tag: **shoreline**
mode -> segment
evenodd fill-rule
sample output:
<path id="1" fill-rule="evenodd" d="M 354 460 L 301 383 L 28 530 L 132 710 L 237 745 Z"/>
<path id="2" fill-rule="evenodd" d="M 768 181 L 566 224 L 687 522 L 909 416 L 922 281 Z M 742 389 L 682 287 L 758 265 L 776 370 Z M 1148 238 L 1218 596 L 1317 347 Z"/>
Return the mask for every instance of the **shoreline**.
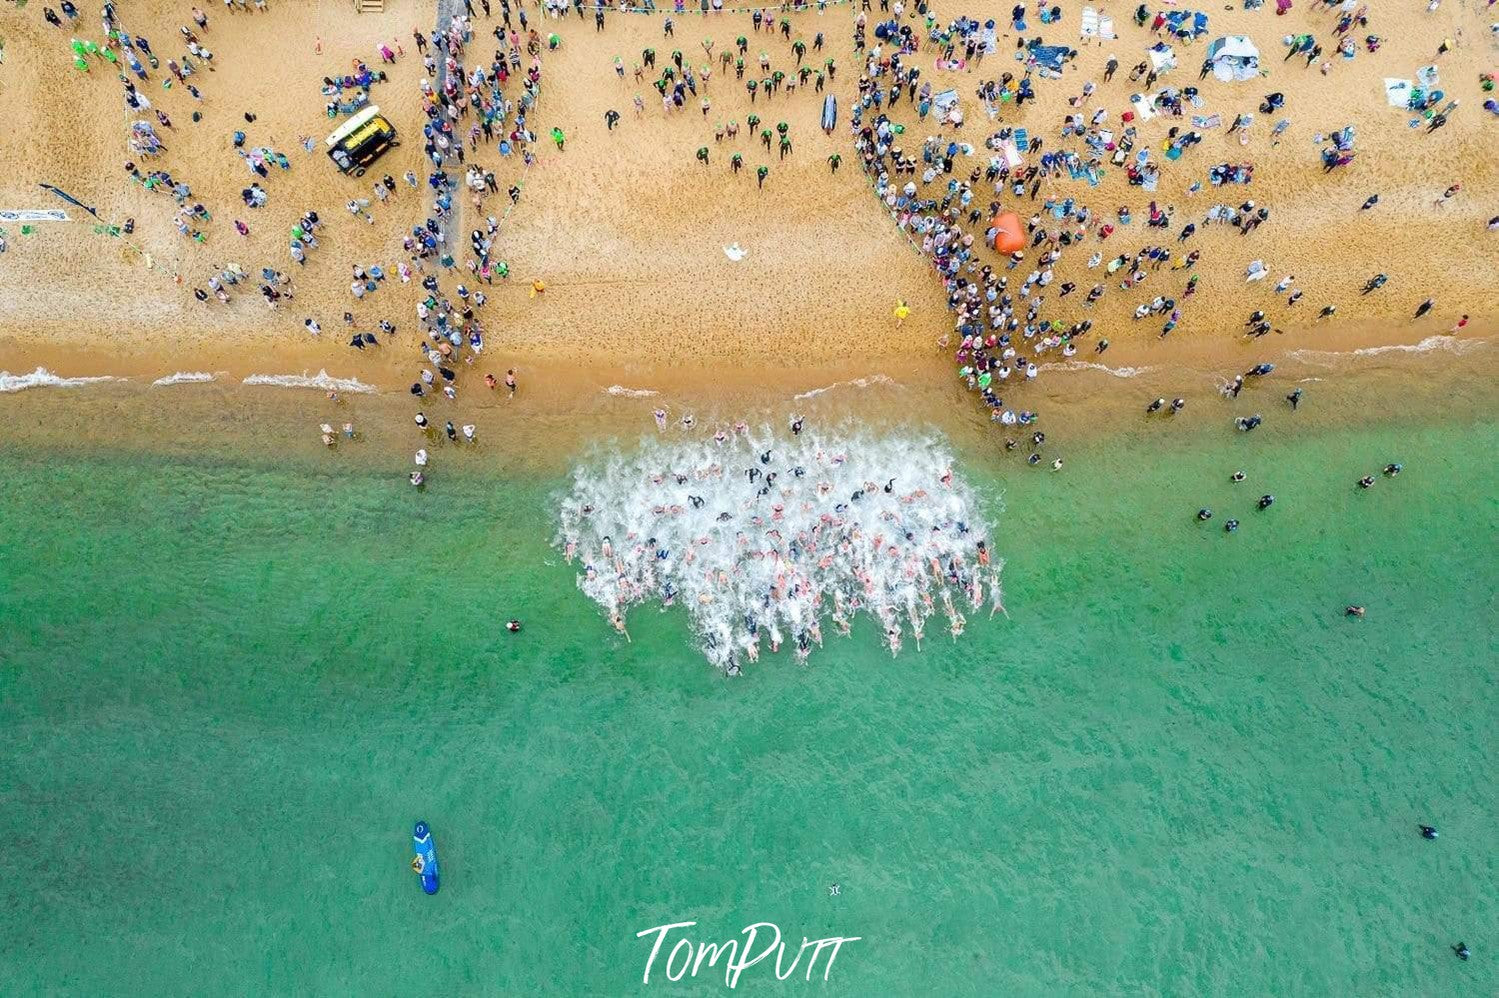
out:
<path id="1" fill-rule="evenodd" d="M 1038 380 L 1033 398 L 1041 417 L 1035 427 L 1000 427 L 966 404 L 964 387 L 934 363 L 919 371 L 884 368 L 745 372 L 728 391 L 718 382 L 627 367 L 582 376 L 561 370 L 521 368 L 521 394 L 509 401 L 502 390 L 454 403 L 413 399 L 399 388 L 360 393 L 344 390 L 335 404 L 323 389 L 244 385 L 243 374 L 220 368 L 214 380 L 156 386 L 152 382 L 173 372 L 145 364 L 126 366 L 116 379 L 63 388 L 40 387 L 0 394 L 5 440 L 15 450 L 132 454 L 187 459 L 216 455 L 257 463 L 290 461 L 313 471 L 356 466 L 392 472 L 408 466 L 414 448 L 434 445 L 410 424 L 414 412 L 422 408 L 437 426 L 461 413 L 478 426 L 478 443 L 449 461 L 451 445 L 438 445 L 434 458 L 449 469 L 546 474 L 563 472 L 591 450 L 656 434 L 650 412 L 659 405 L 671 413 L 670 433 L 680 413 L 693 412 L 699 432 L 740 419 L 776 427 L 794 412 L 816 422 L 852 425 L 875 433 L 920 427 L 941 434 L 965 457 L 1025 471 L 1023 447 L 1007 453 L 1002 442 L 1045 431 L 1049 449 L 1064 454 L 1141 436 L 1229 432 L 1232 417 L 1262 411 L 1268 422 L 1257 438 L 1287 433 L 1336 432 L 1361 425 L 1438 420 L 1483 421 L 1499 395 L 1499 339 L 1429 337 L 1415 344 L 1362 346 L 1348 352 L 1299 350 L 1220 359 L 1214 367 L 1145 365 L 1123 377 L 1120 368 L 1096 369 L 1093 360 Z M 1277 371 L 1230 401 L 1217 390 L 1230 373 L 1271 356 Z M 1168 420 L 1144 415 L 1144 403 L 1157 395 L 1188 399 L 1185 412 Z M 354 422 L 360 439 L 329 449 L 321 445 L 317 426 Z M 1303 387 L 1309 402 L 1289 421 L 1283 395 L 1293 387 Z M 57 374 L 71 378 L 97 377 L 99 367 L 65 366 L 61 357 Z M 288 373 L 290 365 L 261 361 L 257 373 Z M 343 380 L 354 373 L 336 368 L 328 376 Z M 183 362 L 177 370 L 195 374 L 197 366 Z"/>

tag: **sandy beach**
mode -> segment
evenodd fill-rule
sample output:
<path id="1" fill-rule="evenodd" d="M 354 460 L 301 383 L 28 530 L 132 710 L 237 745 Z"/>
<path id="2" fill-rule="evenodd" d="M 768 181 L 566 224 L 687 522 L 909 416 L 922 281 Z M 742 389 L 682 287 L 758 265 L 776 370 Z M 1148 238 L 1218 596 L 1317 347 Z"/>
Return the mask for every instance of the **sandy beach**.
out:
<path id="1" fill-rule="evenodd" d="M 601 33 L 589 20 L 532 18 L 562 43 L 548 52 L 533 130 L 564 129 L 565 152 L 543 141 L 530 168 L 483 145 L 471 159 L 494 171 L 500 188 L 482 211 L 502 215 L 511 182 L 523 190 L 496 237 L 512 276 L 492 288 L 485 316 L 495 366 L 519 366 L 586 383 L 594 371 L 708 385 L 754 370 L 816 373 L 896 371 L 911 377 L 950 378 L 950 358 L 933 345 L 951 326 L 940 283 L 872 194 L 851 153 L 844 121 L 859 67 L 847 5 L 788 15 L 797 38 L 823 32 L 844 116 L 830 136 L 818 129 L 822 98 L 808 86 L 754 106 L 731 73 L 705 84 L 713 108 L 664 114 L 654 90 L 628 73 L 644 48 L 679 48 L 702 63 L 704 37 L 723 49 L 749 28 L 747 15 L 678 15 L 674 38 L 663 38 L 660 14 L 612 15 Z M 393 390 L 410 379 L 410 338 L 355 356 L 340 335 L 351 263 L 393 265 L 402 258 L 401 235 L 426 217 L 431 192 L 400 185 L 369 226 L 341 209 L 370 186 L 337 173 L 319 144 L 329 128 L 318 84 L 362 58 L 376 68 L 381 41 L 404 48 L 371 95 L 409 140 L 378 163 L 378 172 L 422 171 L 414 27 L 431 35 L 432 6 L 393 0 L 382 15 L 354 15 L 342 4 L 272 4 L 266 14 L 213 11 L 202 41 L 213 48 L 213 71 L 196 74 L 204 102 L 153 81 L 143 92 L 174 121 L 152 166 L 170 169 L 213 214 L 201 246 L 173 230 L 171 198 L 146 191 L 123 173 L 129 120 L 107 63 L 75 72 L 64 32 L 43 22 L 37 4 L 7 12 L 4 81 L 20 141 L 7 146 L 0 195 L 5 207 L 69 207 L 76 221 L 11 229 L 0 267 L 0 370 L 27 371 L 42 363 L 64 373 L 327 368 Z M 1112 293 L 1087 315 L 1111 342 L 1111 365 L 1220 363 L 1230 372 L 1244 355 L 1417 342 L 1471 314 L 1470 335 L 1486 335 L 1499 298 L 1499 238 L 1484 229 L 1499 202 L 1499 161 L 1481 154 L 1497 123 L 1481 105 L 1476 74 L 1494 62 L 1490 34 L 1476 5 L 1451 4 L 1410 15 L 1418 31 L 1377 10 L 1369 26 L 1383 46 L 1323 73 L 1280 57 L 1282 35 L 1329 31 L 1335 12 L 1212 10 L 1210 35 L 1177 48 L 1179 66 L 1160 85 L 1188 85 L 1209 38 L 1244 32 L 1258 43 L 1268 77 L 1240 84 L 1201 80 L 1204 109 L 1230 120 L 1272 90 L 1284 92 L 1290 128 L 1272 148 L 1268 116 L 1256 115 L 1248 145 L 1218 133 L 1164 169 L 1159 191 L 1149 196 L 1112 169 L 1097 188 L 1050 179 L 1041 194 L 1079 197 L 1103 215 L 1130 204 L 1138 220 L 1103 249 L 1132 249 L 1146 234 L 1140 218 L 1152 197 L 1185 219 L 1216 202 L 1252 198 L 1274 214 L 1248 237 L 1227 226 L 1204 226 L 1192 245 L 1201 251 L 1199 290 L 1169 341 L 1128 320 L 1135 298 Z M 1101 82 L 1090 106 L 1127 110 L 1125 72 L 1156 38 L 1114 9 L 1117 41 L 1085 44 L 1058 80 L 1038 79 L 1036 103 L 991 122 L 971 91 L 980 80 L 1020 68 L 1009 56 L 1017 35 L 1000 28 L 998 53 L 960 71 L 934 70 L 930 48 L 916 57 L 936 89 L 956 88 L 967 122 L 940 132 L 976 144 L 974 165 L 990 154 L 980 143 L 992 129 L 1021 122 L 1048 139 L 1084 80 Z M 1439 134 L 1406 127 L 1409 114 L 1385 105 L 1381 81 L 1432 63 L 1463 106 Z M 189 291 L 227 261 L 294 272 L 296 299 L 273 312 L 243 292 L 228 306 L 194 301 Z M 268 207 L 246 211 L 236 193 L 252 179 L 229 141 L 235 128 L 290 157 L 290 171 L 271 170 Z M 714 125 L 756 112 L 790 124 L 796 150 L 782 160 L 746 140 L 714 142 Z M 1305 302 L 1275 319 L 1278 334 L 1244 348 L 1240 316 L 1264 304 L 1273 280 L 1293 275 Z M 133 31 L 148 35 L 165 61 L 190 5 L 150 1 L 121 7 Z M 406 328 L 421 288 L 392 282 L 354 310 L 362 323 L 384 315 Z M 323 246 L 299 269 L 286 260 L 286 231 L 310 207 L 326 220 Z M 1358 159 L 1324 177 L 1312 137 L 1355 124 Z M 1252 185 L 1184 193 L 1212 162 L 1253 161 Z M 96 235 L 89 217 L 35 186 L 42 181 L 64 188 L 114 223 L 136 219 L 132 237 Z M 750 61 L 764 49 L 778 66 L 791 59 L 782 36 L 751 32 Z M 1090 282 L 1081 249 L 1058 265 L 1058 279 Z M 1069 9 L 1046 40 L 1076 45 L 1076 12 Z M 1273 278 L 1247 288 L 1242 274 L 1249 259 L 1265 259 Z M 1359 298 L 1358 285 L 1376 270 L 1390 275 L 1382 294 Z M 917 139 L 940 127 L 900 106 Z M 1160 141 L 1167 125 L 1160 118 L 1141 126 L 1147 145 Z M 734 176 L 724 162 L 738 148 L 751 167 Z M 312 315 L 332 334 L 313 340 L 302 325 Z M 1121 75 L 1101 84 L 1104 61 L 1118 56 Z M 1438 304 L 1420 323 L 1409 318 L 1426 296 Z M 1312 325 L 1317 308 L 1336 301 L 1336 318 Z M 96 10 L 81 17 L 79 34 L 98 33 Z M 762 191 L 751 173 L 762 160 L 772 168 Z M 912 308 L 904 324 L 890 318 L 897 298 Z M 1463 188 L 1447 205 L 1433 204 L 1450 183 Z M 623 116 L 611 132 L 602 115 L 612 107 Z M 301 135 L 319 141 L 310 155 L 296 144 Z M 705 168 L 692 153 L 706 144 L 712 158 Z M 723 253 L 732 244 L 746 251 L 737 263 Z M 835 175 L 826 158 L 848 154 Z M 1457 47 L 1434 59 L 1441 38 Z M 477 214 L 463 203 L 465 232 Z M 1376 191 L 1377 210 L 1357 210 Z M 1022 216 L 1041 203 L 1018 200 Z"/>

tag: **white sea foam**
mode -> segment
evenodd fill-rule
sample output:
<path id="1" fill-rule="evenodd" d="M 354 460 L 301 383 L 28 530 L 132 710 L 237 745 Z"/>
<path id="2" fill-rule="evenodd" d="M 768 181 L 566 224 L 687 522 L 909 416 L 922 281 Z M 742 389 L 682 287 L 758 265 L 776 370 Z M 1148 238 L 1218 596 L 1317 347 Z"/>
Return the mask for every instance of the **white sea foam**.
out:
<path id="1" fill-rule="evenodd" d="M 1428 337 L 1415 344 L 1394 344 L 1362 348 L 1347 352 L 1325 351 L 1305 349 L 1290 351 L 1286 356 L 1300 361 L 1326 366 L 1347 358 L 1376 356 L 1388 353 L 1409 353 L 1422 354 L 1437 350 L 1442 350 L 1460 355 L 1480 344 L 1481 340 L 1466 339 L 1451 335 L 1437 334 Z"/>
<path id="2" fill-rule="evenodd" d="M 334 378 L 324 370 L 320 370 L 316 376 L 310 376 L 305 373 L 298 375 L 273 375 L 253 374 L 243 379 L 243 384 L 297 388 L 309 388 L 360 393 L 374 393 L 376 388 L 353 378 Z"/>
<path id="3" fill-rule="evenodd" d="M 821 622 L 827 618 L 845 635 L 860 611 L 877 618 L 886 646 L 898 653 L 906 628 L 919 645 L 928 619 L 941 613 L 955 639 L 965 627 L 962 607 L 1001 609 L 1000 562 L 983 550 L 990 533 L 976 496 L 952 471 L 952 456 L 939 440 L 909 437 L 873 439 L 865 435 L 808 431 L 786 439 L 764 429 L 758 432 L 648 439 L 630 453 L 617 453 L 575 468 L 571 492 L 562 500 L 556 543 L 584 566 L 577 584 L 627 636 L 625 616 L 634 604 L 684 602 L 705 655 L 715 666 L 735 674 L 743 661 L 757 661 L 763 641 L 775 650 L 786 634 L 801 661 L 822 641 Z"/>
<path id="4" fill-rule="evenodd" d="M 0 371 L 0 393 L 10 393 L 38 387 L 75 388 L 97 383 L 125 380 L 111 376 L 99 376 L 64 378 L 42 367 L 28 374 L 19 374 L 13 375 L 7 371 Z"/>
<path id="5" fill-rule="evenodd" d="M 1039 365 L 1038 369 L 1042 371 L 1052 370 L 1061 371 L 1092 370 L 1102 371 L 1114 377 L 1124 379 L 1135 377 L 1154 369 L 1148 366 L 1142 367 L 1124 367 L 1114 368 L 1101 364 L 1084 361 L 1066 361 L 1068 362 L 1051 363 Z"/>
<path id="6" fill-rule="evenodd" d="M 211 382 L 215 380 L 215 375 L 207 372 L 176 372 L 170 375 L 159 378 L 152 382 L 153 386 L 168 386 L 180 384 Z"/>
<path id="7" fill-rule="evenodd" d="M 870 376 L 858 378 L 847 381 L 842 381 L 808 391 L 794 396 L 795 400 L 804 400 L 813 398 L 835 389 L 842 387 L 868 388 L 872 385 L 896 385 L 897 383 L 885 375 L 878 374 Z"/>
<path id="8" fill-rule="evenodd" d="M 648 389 L 639 389 L 629 388 L 619 385 L 612 385 L 606 391 L 607 394 L 612 396 L 638 398 L 658 396 L 659 392 Z"/>

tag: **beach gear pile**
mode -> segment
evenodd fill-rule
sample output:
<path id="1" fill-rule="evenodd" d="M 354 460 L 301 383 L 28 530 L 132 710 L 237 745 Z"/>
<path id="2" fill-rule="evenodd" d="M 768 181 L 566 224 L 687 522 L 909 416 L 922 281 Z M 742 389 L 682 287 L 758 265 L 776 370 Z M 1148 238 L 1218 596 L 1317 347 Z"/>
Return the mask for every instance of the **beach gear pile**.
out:
<path id="1" fill-rule="evenodd" d="M 828 619 L 844 635 L 861 612 L 876 618 L 885 647 L 898 654 L 907 633 L 919 644 L 930 617 L 941 614 L 954 639 L 964 630 L 964 609 L 1000 608 L 1000 561 L 990 559 L 984 543 L 989 533 L 974 492 L 952 473 L 952 456 L 936 441 L 808 432 L 790 436 L 748 431 L 742 424 L 706 439 L 690 429 L 576 469 L 572 488 L 561 504 L 556 544 L 583 567 L 576 582 L 623 634 L 629 608 L 643 603 L 685 604 L 705 655 L 717 667 L 735 675 L 743 661 L 756 662 L 763 644 L 773 651 L 789 639 L 800 662 L 822 643 L 822 623 Z"/>

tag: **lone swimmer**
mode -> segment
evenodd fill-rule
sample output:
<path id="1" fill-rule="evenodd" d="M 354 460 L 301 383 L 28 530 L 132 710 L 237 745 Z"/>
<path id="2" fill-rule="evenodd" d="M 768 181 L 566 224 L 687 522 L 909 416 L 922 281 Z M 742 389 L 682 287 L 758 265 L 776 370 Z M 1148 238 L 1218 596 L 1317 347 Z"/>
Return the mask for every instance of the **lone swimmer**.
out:
<path id="1" fill-rule="evenodd" d="M 1240 483 L 1246 480 L 1246 474 L 1242 471 L 1236 471 L 1230 476 L 1230 481 L 1234 483 Z"/>
<path id="2" fill-rule="evenodd" d="M 1432 826 L 1422 824 L 1418 826 L 1423 839 L 1434 840 L 1438 838 L 1439 834 L 1438 830 Z"/>
<path id="3" fill-rule="evenodd" d="M 1372 476 L 1365 476 L 1358 480 L 1358 486 L 1362 489 L 1367 489 L 1372 488 L 1375 483 L 1375 478 Z"/>
<path id="4" fill-rule="evenodd" d="M 1350 605 L 1345 608 L 1345 616 L 1362 617 L 1365 615 L 1365 607 L 1361 605 Z"/>
<path id="5" fill-rule="evenodd" d="M 1268 508 L 1275 502 L 1275 496 L 1272 494 L 1266 494 L 1261 496 L 1257 503 L 1257 509 L 1264 510 Z"/>
<path id="6" fill-rule="evenodd" d="M 1303 395 L 1303 391 L 1298 387 L 1286 396 L 1286 400 L 1291 406 L 1294 412 L 1299 406 L 1299 402 Z"/>
<path id="7" fill-rule="evenodd" d="M 1210 520 L 1213 516 L 1213 512 L 1210 508 L 1204 507 L 1197 512 L 1197 520 L 1204 522 Z"/>
<path id="8" fill-rule="evenodd" d="M 510 619 L 506 625 L 506 629 L 511 633 L 519 633 L 522 629 L 522 623 L 517 619 Z"/>
<path id="9" fill-rule="evenodd" d="M 1460 942 L 1451 947 L 1455 954 L 1459 959 L 1465 961 L 1469 959 L 1471 955 L 1470 951 L 1464 942 Z"/>

